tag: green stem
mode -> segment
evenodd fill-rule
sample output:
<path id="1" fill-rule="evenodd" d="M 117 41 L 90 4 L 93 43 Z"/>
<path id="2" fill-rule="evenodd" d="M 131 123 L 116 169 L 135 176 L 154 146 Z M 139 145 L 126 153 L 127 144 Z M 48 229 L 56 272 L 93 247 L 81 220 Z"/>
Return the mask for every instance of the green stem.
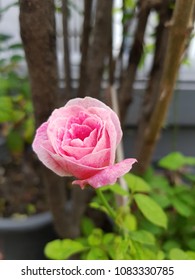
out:
<path id="1" fill-rule="evenodd" d="M 100 189 L 96 189 L 96 192 L 102 203 L 104 205 L 108 212 L 110 216 L 114 221 L 116 217 L 116 214 L 112 207 L 110 206 L 105 197 Z"/>

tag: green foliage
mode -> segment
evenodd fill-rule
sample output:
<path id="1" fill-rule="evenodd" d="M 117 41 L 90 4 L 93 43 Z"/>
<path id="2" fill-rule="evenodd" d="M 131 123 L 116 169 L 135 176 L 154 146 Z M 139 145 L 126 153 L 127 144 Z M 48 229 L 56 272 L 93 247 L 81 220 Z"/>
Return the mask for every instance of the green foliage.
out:
<path id="1" fill-rule="evenodd" d="M 133 196 L 138 207 L 144 216 L 151 222 L 158 226 L 160 226 L 166 228 L 167 226 L 167 219 L 166 215 L 163 210 L 153 199 L 146 195 L 142 194 L 137 194 Z"/>
<path id="2" fill-rule="evenodd" d="M 74 240 L 74 246 L 70 246 L 70 240 L 64 240 L 66 246 L 59 245 L 59 241 L 49 243 L 46 247 L 45 253 L 48 258 L 59 259 L 66 259 L 77 253 L 79 258 L 90 260 L 96 259 L 131 260 L 161 260 L 165 259 L 176 260 L 195 260 L 195 240 L 194 236 L 195 216 L 195 195 L 194 164 L 195 158 L 185 156 L 180 153 L 172 153 L 159 161 L 160 170 L 154 170 L 151 166 L 142 178 L 133 174 L 126 174 L 124 178 L 128 186 L 128 190 L 123 190 L 121 186 L 117 183 L 112 186 L 106 186 L 99 189 L 90 206 L 104 212 L 108 216 L 113 226 L 113 230 L 108 232 L 96 227 L 93 221 L 86 217 L 83 218 L 81 225 L 81 237 Z M 126 206 L 118 207 L 115 198 L 116 195 L 124 198 L 128 198 Z M 101 199 L 103 194 L 105 199 Z"/>
<path id="3" fill-rule="evenodd" d="M 1 48 L 1 53 L 7 57 L 0 60 L 0 121 L 2 132 L 7 141 L 7 146 L 10 152 L 13 156 L 17 156 L 21 155 L 23 151 L 26 143 L 31 144 L 33 138 L 35 127 L 33 112 L 33 108 L 30 94 L 29 85 L 27 78 L 19 75 L 17 69 L 19 64 L 24 58 L 22 46 L 19 42 L 14 44 L 9 40 L 13 38 L 8 34 L 0 34 Z"/>
<path id="4" fill-rule="evenodd" d="M 48 243 L 45 248 L 45 253 L 48 258 L 57 260 L 61 260 L 66 259 L 73 255 L 73 254 L 80 253 L 80 252 L 85 250 L 86 249 L 80 242 L 74 241 L 70 239 L 61 240 L 57 239 Z"/>

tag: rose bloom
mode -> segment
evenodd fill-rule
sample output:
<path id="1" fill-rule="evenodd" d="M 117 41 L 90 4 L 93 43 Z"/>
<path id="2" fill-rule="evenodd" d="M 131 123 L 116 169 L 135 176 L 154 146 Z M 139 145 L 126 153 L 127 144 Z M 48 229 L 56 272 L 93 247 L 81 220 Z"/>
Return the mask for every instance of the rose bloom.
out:
<path id="1" fill-rule="evenodd" d="M 122 132 L 119 119 L 115 112 L 99 100 L 89 97 L 82 98 L 76 98 L 71 100 L 63 107 L 54 110 L 49 119 L 38 128 L 32 146 L 34 151 L 38 157 L 47 167 L 60 176 L 73 176 L 77 178 L 73 183 L 81 186 L 82 189 L 85 185 L 90 185 L 95 188 L 110 184 L 114 184 L 118 178 L 126 173 L 132 168 L 132 164 L 136 162 L 136 159 L 130 158 L 115 164 L 115 155 L 117 146 L 121 140 L 122 136 Z"/>

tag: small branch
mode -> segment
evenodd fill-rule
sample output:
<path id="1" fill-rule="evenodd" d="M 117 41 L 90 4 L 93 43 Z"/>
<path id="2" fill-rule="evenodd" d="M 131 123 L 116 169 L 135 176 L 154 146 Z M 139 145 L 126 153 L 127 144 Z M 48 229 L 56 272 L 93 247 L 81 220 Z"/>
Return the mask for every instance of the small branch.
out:
<path id="1" fill-rule="evenodd" d="M 108 89 L 108 94 L 107 92 L 108 98 L 108 102 L 113 110 L 118 116 L 119 118 L 119 108 L 118 103 L 116 90 L 115 90 L 114 86 L 110 86 Z M 116 152 L 116 154 L 117 162 L 124 160 L 124 151 L 123 142 L 121 141 L 118 146 Z M 129 197 L 117 195 L 115 196 L 118 207 L 127 205 Z M 121 177 L 118 179 L 119 183 L 124 190 L 128 190 L 128 187 L 125 180 Z"/>
<path id="2" fill-rule="evenodd" d="M 144 38 L 145 31 L 149 14 L 150 12 L 150 7 L 146 6 L 142 7 L 141 5 L 138 17 L 138 22 L 137 27 L 135 31 L 134 40 L 132 47 L 130 51 L 128 67 L 127 68 L 123 73 L 122 81 L 121 86 L 119 90 L 119 102 L 121 110 L 120 114 L 121 116 L 121 121 L 123 125 L 125 120 L 127 110 L 132 100 L 133 86 L 134 81 L 135 79 L 137 68 L 143 52 Z"/>
<path id="3" fill-rule="evenodd" d="M 63 25 L 63 34 L 64 52 L 64 70 L 65 74 L 66 92 L 66 98 L 68 101 L 71 97 L 72 90 L 71 81 L 71 73 L 70 58 L 69 43 L 68 24 L 68 1 L 66 0 L 62 0 L 62 7 Z"/>
<path id="4" fill-rule="evenodd" d="M 144 140 L 138 154 L 139 168 L 137 164 L 136 172 L 140 174 L 144 173 L 150 163 L 153 152 L 157 141 L 166 116 L 167 111 L 174 91 L 174 88 L 182 56 L 185 49 L 186 41 L 189 37 L 193 24 L 193 15 L 195 0 L 179 0 L 175 2 L 175 7 L 172 21 L 170 26 L 170 30 L 168 42 L 164 68 L 162 76 L 160 83 L 160 91 L 159 98 L 155 107 L 152 115 L 148 124 L 148 128 L 145 132 L 143 136 Z"/>
<path id="5" fill-rule="evenodd" d="M 91 29 L 91 25 L 92 9 L 93 0 L 85 0 L 84 3 L 84 15 L 83 30 L 81 46 L 81 55 L 80 72 L 79 81 L 78 96 L 80 97 L 84 97 L 86 94 L 85 90 L 87 81 L 86 73 L 87 69 L 87 64 L 89 45 L 89 41 Z"/>
<path id="6" fill-rule="evenodd" d="M 98 0 L 97 3 L 95 21 L 95 25 L 93 31 L 91 43 L 88 54 L 87 68 L 86 72 L 87 76 L 86 90 L 85 95 L 87 95 L 100 99 L 101 86 L 102 78 L 104 67 L 105 59 L 108 55 L 108 51 L 110 36 L 110 23 L 112 19 L 112 0 Z"/>
<path id="7" fill-rule="evenodd" d="M 112 207 L 110 206 L 103 194 L 101 190 L 100 189 L 96 189 L 96 192 L 101 201 L 103 205 L 107 210 L 110 216 L 113 220 L 114 222 L 116 218 L 116 214 Z"/>

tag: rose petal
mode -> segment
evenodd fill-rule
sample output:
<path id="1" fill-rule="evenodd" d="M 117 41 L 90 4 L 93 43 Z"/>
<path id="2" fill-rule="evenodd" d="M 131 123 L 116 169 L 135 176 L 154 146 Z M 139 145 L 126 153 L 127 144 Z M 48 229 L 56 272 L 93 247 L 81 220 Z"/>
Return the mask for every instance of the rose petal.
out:
<path id="1" fill-rule="evenodd" d="M 36 136 L 33 142 L 32 147 L 34 151 L 37 155 L 40 161 L 59 176 L 71 176 L 71 174 L 67 172 L 63 169 L 58 162 L 53 159 L 50 154 L 55 152 L 54 151 L 49 141 L 48 142 L 47 132 L 46 134 L 48 124 L 46 123 L 44 123 L 37 129 Z M 50 152 L 50 153 L 48 152 L 49 150 Z"/>
<path id="2" fill-rule="evenodd" d="M 105 149 L 95 153 L 90 153 L 80 159 L 79 161 L 81 164 L 86 166 L 90 166 L 94 168 L 99 168 L 104 167 L 109 165 L 110 157 L 110 149 Z"/>
<path id="3" fill-rule="evenodd" d="M 59 162 L 58 163 L 64 171 L 73 176 L 82 180 L 90 177 L 95 175 L 98 172 L 105 168 L 106 167 L 97 168 L 90 166 L 86 166 L 79 162 L 79 161 L 72 157 L 66 156 L 64 155 L 62 158 L 60 155 L 53 153 L 48 150 L 48 152 L 55 162 Z M 51 167 L 50 169 L 52 169 Z"/>
<path id="4" fill-rule="evenodd" d="M 77 98 L 69 100 L 65 106 L 67 108 L 73 106 L 73 107 L 76 106 L 82 107 L 86 109 L 89 109 L 88 112 L 91 112 L 92 107 L 93 108 L 99 117 L 106 120 L 109 114 L 109 117 L 113 123 L 115 127 L 117 136 L 117 145 L 120 141 L 122 136 L 122 133 L 119 119 L 116 113 L 108 106 L 102 102 L 98 100 L 87 96 L 88 97 L 82 98 Z M 101 108 L 105 110 L 103 111 L 108 113 L 106 115 L 105 112 L 102 116 L 99 110 Z"/>
<path id="5" fill-rule="evenodd" d="M 129 158 L 122 161 L 121 162 L 111 166 L 109 166 L 105 169 L 104 169 L 93 176 L 87 179 L 83 180 L 76 180 L 71 184 L 76 184 L 80 185 L 81 189 L 85 187 L 85 185 L 89 185 L 95 188 L 98 188 L 102 186 L 108 185 L 112 185 L 118 180 L 116 179 L 127 173 L 132 167 L 132 166 L 137 160 L 133 158 Z"/>
<path id="6" fill-rule="evenodd" d="M 78 160 L 87 155 L 93 151 L 93 148 L 91 147 L 77 147 L 73 146 L 75 147 L 69 146 L 63 146 L 62 149 L 63 149 L 60 154 L 63 156 L 64 156 L 64 155 L 73 157 Z"/>

